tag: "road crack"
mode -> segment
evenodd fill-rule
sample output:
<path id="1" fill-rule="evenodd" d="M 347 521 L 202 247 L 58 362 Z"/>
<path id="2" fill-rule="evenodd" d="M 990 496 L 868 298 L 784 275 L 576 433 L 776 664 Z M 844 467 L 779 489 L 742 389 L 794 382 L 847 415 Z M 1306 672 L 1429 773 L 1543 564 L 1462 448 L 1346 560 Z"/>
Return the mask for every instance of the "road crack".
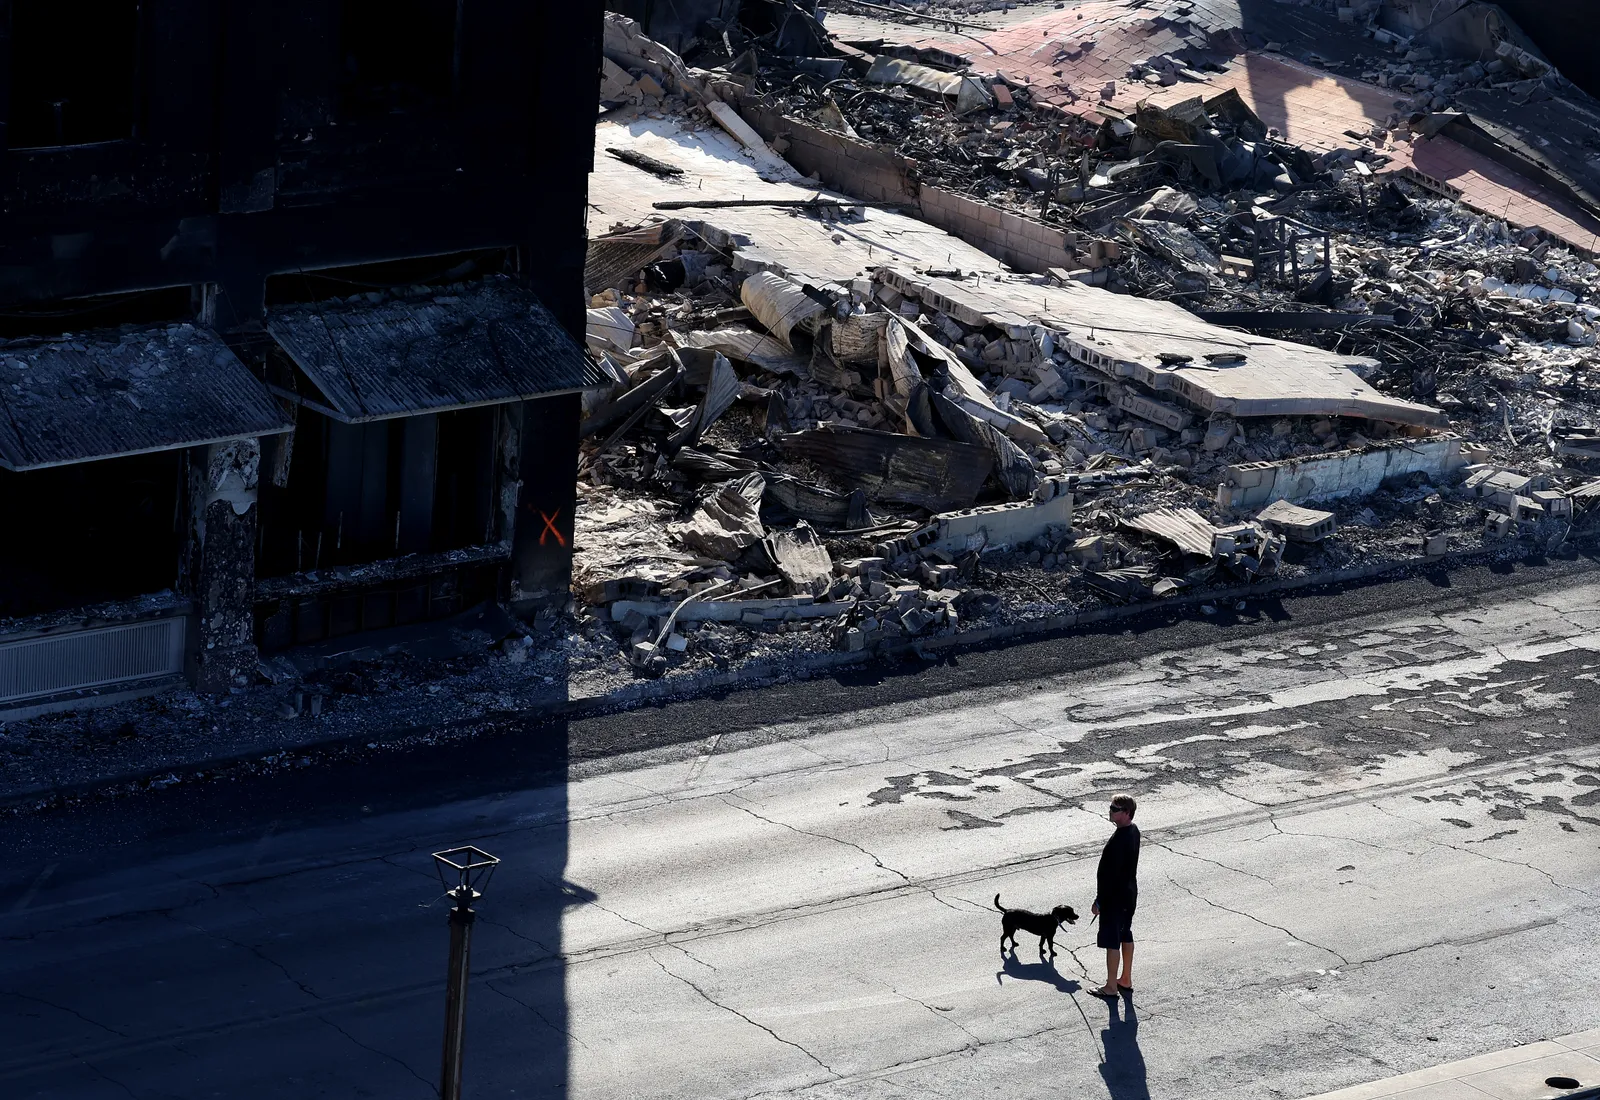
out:
<path id="1" fill-rule="evenodd" d="M 774 1030 L 734 1008 L 715 999 L 699 985 L 690 979 L 674 972 L 653 954 L 646 955 L 667 975 L 685 984 L 709 1004 L 738 1018 L 765 1033 L 775 1040 L 798 1051 L 836 1079 L 842 1076 L 814 1054 L 799 1044 L 783 1037 Z"/>
<path id="2" fill-rule="evenodd" d="M 342 1027 L 325 1016 L 318 1015 L 317 1019 L 339 1033 L 353 1044 L 367 1051 L 396 1064 L 403 1068 L 425 1086 L 429 1095 L 438 1096 L 438 1090 L 432 1082 L 424 1078 L 402 1059 L 366 1044 L 357 1039 Z"/>
<path id="3" fill-rule="evenodd" d="M 190 922 L 180 920 L 167 914 L 174 922 L 219 942 L 224 943 L 247 952 L 279 971 L 290 982 L 314 1000 L 323 1000 L 321 996 L 297 978 L 281 963 L 269 956 L 260 948 L 210 930 Z"/>
<path id="4" fill-rule="evenodd" d="M 1600 898 L 1600 894 L 1569 883 L 1561 882 L 1550 872 L 1531 863 L 1493 855 L 1479 848 L 1469 848 L 1437 840 L 1429 839 L 1430 847 L 1451 850 L 1474 856 L 1489 861 L 1524 868 L 1544 877 L 1554 886 L 1593 898 Z M 1425 823 L 1400 815 L 1380 805 L 1374 804 L 1374 808 L 1387 815 L 1417 828 L 1425 827 Z"/>
<path id="5" fill-rule="evenodd" d="M 2 990 L 0 996 L 8 996 L 36 1003 L 73 1016 L 90 1025 L 122 1038 L 132 1038 L 128 1033 L 109 1026 L 87 1016 L 77 1010 L 37 996 L 13 990 Z"/>
<path id="6" fill-rule="evenodd" d="M 667 938 L 669 933 L 658 930 L 626 916 L 600 903 L 597 898 L 590 898 L 581 903 L 591 905 L 627 923 L 658 937 L 664 942 Z"/>
<path id="7" fill-rule="evenodd" d="M 1179 850 L 1166 843 L 1158 841 L 1151 841 L 1152 845 L 1163 849 L 1175 855 L 1207 863 L 1228 871 L 1258 880 L 1269 885 L 1274 885 L 1271 881 L 1263 876 L 1193 853 Z"/>
<path id="8" fill-rule="evenodd" d="M 130 1096 L 138 1100 L 138 1095 L 130 1086 L 108 1074 L 93 1063 L 85 1059 L 79 1059 L 80 1063 L 86 1067 L 103 1080 L 119 1088 Z"/>
<path id="9" fill-rule="evenodd" d="M 520 940 L 533 944 L 546 952 L 548 956 L 553 957 L 558 953 L 552 951 L 547 945 L 540 941 L 519 931 L 507 924 L 487 918 L 480 913 L 476 917 L 478 922 L 496 927 L 509 933 Z"/>
<path id="10" fill-rule="evenodd" d="M 1294 941 L 1304 943 L 1339 959 L 1342 965 L 1349 965 L 1349 961 L 1340 953 L 1330 948 L 1318 944 L 1294 933 L 1285 927 L 1266 921 L 1250 913 L 1223 905 L 1210 899 L 1167 876 L 1167 881 L 1172 885 L 1211 907 L 1243 917 L 1264 927 L 1279 931 Z"/>
<path id="11" fill-rule="evenodd" d="M 885 983 L 885 987 L 894 995 L 923 1008 L 940 1020 L 953 1026 L 960 1030 L 974 1041 L 974 1045 L 982 1045 L 982 1039 L 948 1014 Z"/>
<path id="12" fill-rule="evenodd" d="M 526 1009 L 547 1026 L 579 1046 L 587 1050 L 588 1046 L 568 1029 L 559 1026 L 546 1017 L 542 1011 L 533 1005 L 498 987 L 491 981 L 485 980 L 484 985 L 492 991 Z"/>
<path id="13" fill-rule="evenodd" d="M 958 906 L 942 897 L 932 888 L 915 880 L 910 876 L 886 864 L 876 855 L 857 843 L 827 834 L 805 829 L 765 816 L 745 804 L 746 800 L 731 801 L 725 796 L 724 803 L 742 811 L 762 822 L 789 830 L 795 833 L 849 847 L 871 860 L 876 867 L 898 877 L 907 885 L 923 891 L 940 904 L 956 912 L 967 913 L 986 908 L 981 906 L 966 908 Z"/>
<path id="14" fill-rule="evenodd" d="M 1477 848 L 1468 848 L 1435 840 L 1432 845 L 1476 856 L 1488 861 L 1525 868 L 1542 876 L 1558 888 L 1575 892 L 1591 898 L 1600 898 L 1600 895 L 1572 884 L 1561 882 L 1550 872 L 1531 863 L 1493 855 Z"/>

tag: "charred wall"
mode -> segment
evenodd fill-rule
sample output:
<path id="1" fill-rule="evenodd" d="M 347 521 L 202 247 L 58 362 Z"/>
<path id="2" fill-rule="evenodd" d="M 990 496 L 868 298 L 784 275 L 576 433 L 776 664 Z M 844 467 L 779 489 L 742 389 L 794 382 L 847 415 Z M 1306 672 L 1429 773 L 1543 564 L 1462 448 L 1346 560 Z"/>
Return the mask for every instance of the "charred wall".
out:
<path id="1" fill-rule="evenodd" d="M 570 276 L 583 260 L 582 198 L 592 149 L 592 120 L 573 105 L 592 98 L 598 63 L 600 12 L 580 5 L 543 9 L 509 0 L 401 0 L 406 18 L 371 0 L 241 0 L 152 0 L 135 6 L 110 0 L 12 0 L 8 48 L 0 51 L 1 81 L 11 105 L 0 172 L 8 222 L 0 237 L 0 304 L 194 284 L 218 284 L 218 321 L 228 327 L 260 318 L 267 276 L 503 245 L 532 251 L 541 259 L 529 278 L 575 332 L 582 293 Z M 85 104 L 50 107 L 78 87 Z M 67 31 L 58 24 L 67 9 L 79 14 Z"/>
<path id="2" fill-rule="evenodd" d="M 586 194 L 599 63 L 601 8 L 485 0 L 0 0 L 0 333 L 60 334 L 130 318 L 142 324 L 194 321 L 215 328 L 267 385 L 269 283 L 290 280 L 326 298 L 501 272 L 534 292 L 572 337 L 582 340 Z M 0 500 L 22 533 L 0 557 L 15 584 L 0 587 L 0 613 L 14 616 L 171 588 L 193 599 L 207 661 L 199 661 L 202 685 L 228 686 L 266 634 L 277 645 L 442 616 L 511 592 L 509 560 L 538 590 L 566 598 L 577 402 L 560 397 L 461 410 L 418 408 L 385 423 L 343 423 L 300 409 L 293 435 L 267 439 L 259 500 L 220 500 L 200 467 L 218 457 L 215 445 L 112 460 L 87 456 L 60 470 L 0 471 Z M 296 577 L 320 535 L 335 569 L 409 555 L 410 565 L 316 588 Z M 526 548 L 511 543 L 521 515 L 556 515 L 559 540 L 537 523 Z M 104 559 L 110 540 L 126 548 L 113 564 Z M 527 461 L 535 502 L 522 496 Z M 526 460 L 522 434 L 541 441 Z"/>
<path id="3" fill-rule="evenodd" d="M 739 16 L 741 0 L 614 0 L 606 8 L 636 20 L 650 37 L 677 52 L 681 52 L 708 20 L 733 21 Z"/>

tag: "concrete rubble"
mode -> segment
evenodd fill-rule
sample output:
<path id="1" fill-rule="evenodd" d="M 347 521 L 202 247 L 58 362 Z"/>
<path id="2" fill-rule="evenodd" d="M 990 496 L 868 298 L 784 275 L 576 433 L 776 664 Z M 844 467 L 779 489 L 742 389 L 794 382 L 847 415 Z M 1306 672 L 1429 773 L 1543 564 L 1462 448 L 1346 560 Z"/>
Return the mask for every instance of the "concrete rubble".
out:
<path id="1" fill-rule="evenodd" d="M 575 548 L 572 600 L 525 623 L 490 614 L 264 660 L 255 681 L 214 705 L 191 693 L 11 723 L 6 744 L 111 744 L 133 727 L 181 742 L 253 729 L 288 744 L 315 723 L 365 744 L 387 727 L 480 722 L 564 701 L 726 688 L 752 669 L 798 677 L 855 653 L 935 649 L 1164 599 L 1259 591 L 1403 563 L 1548 554 L 1592 546 L 1600 500 L 1600 271 L 1594 254 L 1600 229 L 1600 106 L 1504 22 L 1449 31 L 1413 21 L 1429 4 L 1201 0 L 1160 10 L 1138 0 L 1026 6 L 967 0 L 917 13 L 853 8 L 844 0 L 826 12 L 798 4 L 780 27 L 745 25 L 735 13 L 658 43 L 622 16 L 606 16 L 585 267 L 587 353 L 604 381 L 582 393 L 575 526 L 541 533 Z M 287 456 L 261 454 L 263 481 Z"/>
<path id="2" fill-rule="evenodd" d="M 1009 30 L 952 37 L 928 17 L 832 12 L 795 47 L 731 22 L 669 50 L 622 17 L 607 16 L 585 274 L 588 352 L 607 381 L 583 394 L 572 603 L 524 626 L 505 615 L 452 625 L 446 646 L 430 634 L 336 647 L 302 668 L 283 657 L 263 664 L 258 682 L 214 706 L 189 693 L 10 724 L 0 747 L 79 743 L 104 756 L 133 728 L 179 742 L 230 735 L 293 744 L 314 724 L 363 746 L 389 727 L 477 726 L 555 701 L 727 687 L 749 668 L 802 677 L 819 661 L 977 638 L 1126 604 L 1298 583 L 1389 563 L 1545 553 L 1592 544 L 1600 500 L 1600 280 L 1587 219 L 1591 99 L 1520 55 L 1464 60 L 1386 29 L 1370 3 L 1349 23 L 1329 4 L 1254 4 L 1251 25 L 1194 30 L 1199 14 L 1102 1 L 1005 13 Z M 1255 21 L 1281 12 L 1317 26 L 1323 61 L 1276 46 Z M 1537 151 L 1542 181 L 1510 171 Z M 298 766 L 279 751 L 250 766 Z"/>
<path id="3" fill-rule="evenodd" d="M 1236 89 L 1208 89 L 1204 58 L 1147 57 L 1127 75 L 1157 89 L 1188 81 L 1199 94 L 1117 111 L 1108 95 L 1090 112 L 945 47 L 820 37 L 800 56 L 730 22 L 672 55 L 627 19 L 610 15 L 601 145 L 623 153 L 598 169 L 589 269 L 591 344 L 617 372 L 582 446 L 577 564 L 582 620 L 610 633 L 641 673 L 728 659 L 744 633 L 801 633 L 809 646 L 852 650 L 953 632 L 976 619 L 1164 597 L 1182 590 L 1336 570 L 1365 559 L 1560 545 L 1584 532 L 1600 445 L 1589 378 L 1600 311 L 1600 272 L 1571 240 L 1477 212 L 1425 182 L 1393 146 L 1440 133 L 1453 91 L 1495 87 L 1500 69 L 1416 58 L 1377 70 L 1376 84 L 1429 89 L 1380 136 L 1359 131 L 1337 152 L 1288 143 Z M 1031 255 L 995 232 L 1022 218 L 1051 256 Z M 1371 51 L 1387 52 L 1380 25 L 1361 28 Z M 660 69 L 662 95 L 641 90 Z M 873 168 L 900 164 L 899 184 Z"/>

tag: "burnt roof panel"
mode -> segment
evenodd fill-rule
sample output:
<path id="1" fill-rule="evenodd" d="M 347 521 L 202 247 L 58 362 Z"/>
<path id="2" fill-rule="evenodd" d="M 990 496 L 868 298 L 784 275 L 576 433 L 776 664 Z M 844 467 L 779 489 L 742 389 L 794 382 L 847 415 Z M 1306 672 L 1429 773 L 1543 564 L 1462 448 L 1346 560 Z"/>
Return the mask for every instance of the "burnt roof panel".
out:
<path id="1" fill-rule="evenodd" d="M 277 308 L 269 314 L 268 331 L 326 398 L 326 412 L 349 423 L 545 396 L 603 384 L 608 380 L 533 293 L 499 276 L 463 287 L 355 295 L 349 299 Z"/>
<path id="2" fill-rule="evenodd" d="M 21 471 L 287 432 L 292 426 L 264 385 L 212 331 L 186 323 L 0 342 L 0 467 Z"/>

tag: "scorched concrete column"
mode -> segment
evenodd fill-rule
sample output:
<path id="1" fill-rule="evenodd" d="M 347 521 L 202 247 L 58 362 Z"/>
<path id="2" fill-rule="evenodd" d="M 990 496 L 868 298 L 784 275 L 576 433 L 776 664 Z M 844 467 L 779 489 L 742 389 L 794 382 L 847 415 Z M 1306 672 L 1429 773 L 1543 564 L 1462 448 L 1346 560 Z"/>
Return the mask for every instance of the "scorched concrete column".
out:
<path id="1" fill-rule="evenodd" d="M 261 452 L 260 440 L 252 439 L 194 448 L 191 454 L 189 488 L 191 525 L 185 577 L 186 587 L 196 606 L 195 686 L 198 690 L 217 693 L 248 684 L 258 662 L 253 623 L 255 548 L 258 526 L 258 480 Z"/>
<path id="2" fill-rule="evenodd" d="M 542 608 L 564 606 L 570 595 L 580 397 L 574 393 L 524 402 L 519 461 L 520 479 L 513 530 L 511 595 L 512 607 L 519 615 L 530 616 Z"/>

